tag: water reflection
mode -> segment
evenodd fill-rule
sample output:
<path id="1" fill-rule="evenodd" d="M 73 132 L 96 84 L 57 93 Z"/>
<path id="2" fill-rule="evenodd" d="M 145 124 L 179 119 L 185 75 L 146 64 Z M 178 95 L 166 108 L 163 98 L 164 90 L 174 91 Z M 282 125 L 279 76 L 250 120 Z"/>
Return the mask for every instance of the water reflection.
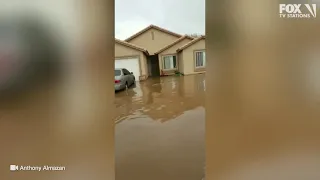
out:
<path id="1" fill-rule="evenodd" d="M 136 87 L 132 88 L 127 91 L 116 93 L 115 98 L 118 116 L 116 120 L 115 136 L 116 180 L 136 179 L 169 180 L 189 180 L 200 179 L 204 177 L 205 155 L 205 119 L 204 98 L 204 91 L 205 85 L 204 75 L 191 75 L 189 76 L 173 76 L 157 78 L 151 78 L 143 82 L 137 83 Z M 143 92 L 141 94 L 137 93 L 139 91 Z"/>
<path id="2" fill-rule="evenodd" d="M 171 120 L 181 115 L 186 111 L 194 109 L 200 106 L 204 106 L 204 97 L 205 83 L 204 74 L 198 74 L 200 75 L 180 76 L 174 76 L 151 78 L 145 81 L 136 84 L 136 86 L 131 88 L 126 91 L 119 92 L 115 94 L 115 102 L 117 109 L 118 116 L 116 122 L 118 123 L 124 120 L 130 120 L 135 119 L 135 115 L 139 114 L 143 117 L 147 117 L 157 121 L 164 122 Z"/>

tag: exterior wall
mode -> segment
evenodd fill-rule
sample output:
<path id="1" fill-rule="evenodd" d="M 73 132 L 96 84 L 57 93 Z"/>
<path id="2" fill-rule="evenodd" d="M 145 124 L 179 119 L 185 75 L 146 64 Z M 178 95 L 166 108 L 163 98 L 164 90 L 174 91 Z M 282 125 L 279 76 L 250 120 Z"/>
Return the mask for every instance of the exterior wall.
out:
<path id="1" fill-rule="evenodd" d="M 167 49 L 164 51 L 160 53 L 160 55 L 163 54 L 161 55 L 168 54 L 175 54 L 177 49 L 181 47 L 191 41 L 191 40 L 186 38 L 186 39 L 183 40 L 173 46 L 168 49 Z"/>
<path id="2" fill-rule="evenodd" d="M 176 44 L 168 49 L 162 52 L 158 55 L 159 59 L 159 63 L 160 73 L 161 71 L 166 75 L 170 75 L 174 74 L 175 71 L 179 71 L 180 63 L 178 55 L 177 58 L 177 69 L 171 70 L 164 70 L 163 67 L 163 56 L 170 55 L 177 55 L 176 51 L 178 48 L 191 41 L 190 39 L 185 39 L 180 42 Z"/>
<path id="3" fill-rule="evenodd" d="M 141 65 L 141 71 L 142 71 L 141 75 L 140 80 L 146 80 L 148 78 L 149 74 L 148 66 L 147 62 L 147 58 L 145 54 L 143 53 L 142 52 L 142 57 L 140 61 Z"/>
<path id="4" fill-rule="evenodd" d="M 184 53 L 180 52 L 178 54 L 178 64 L 179 62 L 178 66 L 179 64 L 178 68 L 179 67 L 178 71 L 183 74 L 184 74 L 184 65 L 183 58 L 183 54 Z"/>
<path id="5" fill-rule="evenodd" d="M 170 44 L 178 39 L 178 37 L 174 36 L 152 28 L 152 29 L 149 30 L 145 32 L 139 36 L 129 41 L 128 42 L 147 49 L 149 53 L 149 54 L 153 54 L 162 48 Z M 152 32 L 153 34 L 154 39 L 152 39 Z"/>
<path id="6" fill-rule="evenodd" d="M 205 40 L 203 39 L 190 46 L 182 51 L 183 57 L 183 74 L 187 75 L 190 74 L 204 73 L 205 72 L 205 68 L 197 69 L 195 67 L 195 51 L 200 50 L 205 50 Z"/>
<path id="7" fill-rule="evenodd" d="M 147 60 L 145 54 L 142 52 L 125 46 L 117 43 L 115 43 L 115 59 L 120 59 L 132 57 L 138 57 L 139 59 L 140 72 L 141 76 L 139 78 L 140 80 L 144 80 L 148 78 L 148 73 Z"/>

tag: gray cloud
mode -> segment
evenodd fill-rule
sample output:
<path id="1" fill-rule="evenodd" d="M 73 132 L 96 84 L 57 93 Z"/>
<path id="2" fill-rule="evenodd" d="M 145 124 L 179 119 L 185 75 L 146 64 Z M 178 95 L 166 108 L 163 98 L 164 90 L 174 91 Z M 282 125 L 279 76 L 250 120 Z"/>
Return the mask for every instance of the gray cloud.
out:
<path id="1" fill-rule="evenodd" d="M 205 34 L 205 0 L 138 0 L 134 1 L 130 0 L 115 0 L 115 17 L 116 15 L 115 24 L 115 32 L 116 38 L 124 39 L 144 28 L 150 24 L 154 24 L 172 31 L 182 34 L 198 33 Z"/>

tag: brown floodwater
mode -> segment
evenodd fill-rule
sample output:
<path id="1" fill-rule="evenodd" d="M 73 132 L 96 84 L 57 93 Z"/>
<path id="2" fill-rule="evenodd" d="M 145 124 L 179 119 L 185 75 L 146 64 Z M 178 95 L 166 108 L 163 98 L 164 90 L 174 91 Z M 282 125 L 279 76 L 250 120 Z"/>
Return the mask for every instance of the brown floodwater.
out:
<path id="1" fill-rule="evenodd" d="M 204 96 L 205 86 L 204 73 L 199 75 L 181 76 L 174 76 L 151 78 L 145 81 L 138 83 L 133 87 L 126 91 L 117 92 L 115 95 L 115 101 L 117 113 L 115 132 L 115 144 L 116 180 L 165 180 L 201 180 L 204 175 L 205 159 L 205 121 Z"/>

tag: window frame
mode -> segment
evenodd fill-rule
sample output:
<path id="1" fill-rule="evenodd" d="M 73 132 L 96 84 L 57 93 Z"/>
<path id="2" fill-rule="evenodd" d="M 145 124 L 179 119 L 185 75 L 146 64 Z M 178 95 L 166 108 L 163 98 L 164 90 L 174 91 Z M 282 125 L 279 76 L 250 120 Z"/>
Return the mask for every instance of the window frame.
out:
<path id="1" fill-rule="evenodd" d="M 167 55 L 162 55 L 162 59 L 161 57 L 162 61 L 162 69 L 166 71 L 167 69 L 167 71 L 171 70 L 175 70 L 178 69 L 178 58 L 177 54 L 165 54 Z M 175 57 L 175 61 L 176 67 L 168 69 L 165 68 L 165 57 Z"/>
<path id="2" fill-rule="evenodd" d="M 195 50 L 194 53 L 194 65 L 195 69 L 199 69 L 207 67 L 206 66 L 206 59 L 205 55 L 206 51 L 204 50 Z M 200 52 L 204 54 L 203 56 L 202 54 L 203 58 L 203 64 L 205 65 L 201 66 L 197 66 L 197 53 L 199 53 Z"/>

